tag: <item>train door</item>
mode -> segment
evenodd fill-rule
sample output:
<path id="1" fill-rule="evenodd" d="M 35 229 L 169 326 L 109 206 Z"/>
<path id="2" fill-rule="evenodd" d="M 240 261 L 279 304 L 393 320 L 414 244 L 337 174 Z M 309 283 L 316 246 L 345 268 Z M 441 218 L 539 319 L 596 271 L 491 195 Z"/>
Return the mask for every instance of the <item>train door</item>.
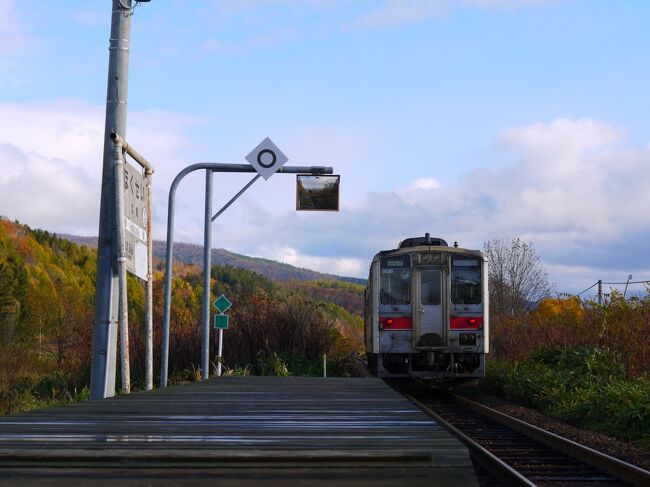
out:
<path id="1" fill-rule="evenodd" d="M 445 347 L 447 343 L 447 328 L 444 321 L 445 315 L 444 311 L 445 299 L 443 299 L 443 292 L 445 279 L 444 268 L 432 266 L 422 266 L 414 269 L 413 318 L 414 323 L 413 338 L 414 348 L 422 349 L 426 348 Z"/>

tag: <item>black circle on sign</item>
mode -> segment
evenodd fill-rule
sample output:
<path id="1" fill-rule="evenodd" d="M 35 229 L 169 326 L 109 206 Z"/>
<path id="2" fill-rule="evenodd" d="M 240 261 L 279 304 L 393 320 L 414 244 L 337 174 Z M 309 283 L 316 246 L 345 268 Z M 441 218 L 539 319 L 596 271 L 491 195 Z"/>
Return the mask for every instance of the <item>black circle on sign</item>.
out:
<path id="1" fill-rule="evenodd" d="M 264 168 L 270 168 L 276 163 L 277 159 L 276 155 L 272 150 L 268 149 L 263 149 L 258 153 L 257 157 L 257 161 L 260 166 Z M 262 162 L 262 155 L 264 154 L 267 153 L 271 155 L 272 156 L 272 160 L 271 162 L 267 164 Z"/>

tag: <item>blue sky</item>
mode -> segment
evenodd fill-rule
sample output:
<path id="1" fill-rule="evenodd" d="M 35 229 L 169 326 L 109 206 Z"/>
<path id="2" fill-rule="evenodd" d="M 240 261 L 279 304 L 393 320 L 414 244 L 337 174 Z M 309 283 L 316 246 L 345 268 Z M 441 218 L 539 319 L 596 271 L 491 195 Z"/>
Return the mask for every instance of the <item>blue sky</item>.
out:
<path id="1" fill-rule="evenodd" d="M 213 239 L 215 246 L 330 272 L 364 277 L 372 254 L 425 231 L 475 249 L 489 238 L 519 236 L 534 243 L 559 291 L 578 291 L 600 278 L 607 280 L 650 279 L 650 262 L 645 243 L 650 227 L 648 180 L 650 175 L 648 23 L 650 4 L 644 1 L 516 0 L 303 0 L 153 0 L 135 8 L 132 24 L 127 140 L 155 164 L 155 235 L 164 236 L 167 191 L 172 178 L 182 167 L 197 161 L 238 162 L 264 137 L 270 136 L 294 164 L 332 165 L 342 176 L 341 211 L 337 214 L 295 214 L 292 177 L 279 175 L 257 184 L 216 223 Z M 110 1 L 0 1 L 0 159 L 5 170 L 0 176 L 0 213 L 53 231 L 96 234 L 110 20 Z M 178 239 L 202 242 L 202 175 L 194 175 L 180 187 Z M 215 208 L 246 183 L 247 176 L 215 177 Z"/>

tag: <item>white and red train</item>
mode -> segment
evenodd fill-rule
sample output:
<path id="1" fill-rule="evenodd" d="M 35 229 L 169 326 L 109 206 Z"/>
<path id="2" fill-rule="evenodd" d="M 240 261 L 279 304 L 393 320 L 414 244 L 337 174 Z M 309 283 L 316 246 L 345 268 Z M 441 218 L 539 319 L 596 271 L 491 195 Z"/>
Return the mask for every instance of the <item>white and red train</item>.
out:
<path id="1" fill-rule="evenodd" d="M 451 247 L 441 238 L 432 238 L 428 233 L 423 237 L 409 238 L 401 242 L 397 249 L 381 251 L 372 259 L 365 296 L 365 343 L 368 365 L 372 374 L 384 378 L 409 378 L 430 383 L 452 383 L 476 379 L 485 376 L 485 354 L 489 352 L 488 285 L 487 259 L 480 251 Z"/>

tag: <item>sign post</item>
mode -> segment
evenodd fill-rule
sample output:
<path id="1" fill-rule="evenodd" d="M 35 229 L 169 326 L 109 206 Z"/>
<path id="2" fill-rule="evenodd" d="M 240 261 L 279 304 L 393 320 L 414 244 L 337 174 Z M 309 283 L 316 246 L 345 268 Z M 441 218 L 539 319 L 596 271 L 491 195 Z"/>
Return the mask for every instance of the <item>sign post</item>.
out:
<path id="1" fill-rule="evenodd" d="M 163 321 L 160 387 L 167 387 L 169 354 L 169 340 L 171 316 L 171 295 L 175 198 L 176 190 L 182 179 L 193 171 L 206 170 L 206 195 L 204 263 L 204 278 L 202 324 L 203 339 L 202 344 L 202 378 L 209 378 L 209 334 L 210 270 L 211 241 L 208 237 L 211 231 L 211 223 L 219 216 L 253 184 L 262 176 L 267 181 L 274 173 L 322 175 L 334 173 L 332 167 L 312 166 L 284 166 L 288 159 L 270 139 L 266 138 L 245 157 L 250 164 L 200 163 L 189 166 L 179 172 L 173 181 L 169 192 L 167 226 Z M 206 197 L 212 192 L 212 175 L 216 172 L 239 173 L 258 173 L 244 187 L 210 218 L 211 200 Z M 220 339 L 219 348 L 219 356 L 221 356 L 222 345 Z M 224 319 L 220 319 L 219 324 L 224 323 Z M 222 328 L 220 328 L 220 338 L 222 338 Z"/>
<path id="2" fill-rule="evenodd" d="M 153 305 L 152 294 L 153 288 L 151 222 L 152 218 L 151 197 L 151 178 L 153 174 L 153 167 L 118 134 L 112 132 L 111 137 L 114 147 L 116 194 L 116 243 L 117 249 L 119 301 L 118 308 L 121 360 L 122 392 L 130 393 L 129 327 L 128 320 L 127 271 L 146 281 L 145 326 L 146 357 L 145 372 L 147 389 L 153 389 L 153 340 L 152 313 Z M 125 159 L 126 154 L 130 155 L 144 170 L 145 175 L 128 164 Z"/>
<path id="3" fill-rule="evenodd" d="M 267 137 L 247 155 L 246 159 L 258 174 L 246 185 L 212 217 L 212 201 L 213 171 L 206 170 L 205 216 L 204 223 L 204 254 L 202 310 L 202 344 L 201 373 L 202 379 L 209 379 L 209 358 L 210 336 L 209 324 L 210 310 L 211 257 L 212 253 L 211 224 L 222 213 L 261 176 L 266 180 L 281 169 L 288 160 L 285 154 Z M 222 329 L 219 331 L 219 350 L 222 346 Z M 220 375 L 221 366 L 219 362 L 218 367 L 218 375 Z"/>
<path id="4" fill-rule="evenodd" d="M 232 304 L 225 295 L 221 294 L 219 298 L 214 303 L 214 305 L 217 310 L 218 314 L 214 316 L 214 328 L 218 330 L 218 339 L 217 362 L 217 376 L 221 376 L 222 370 L 223 335 L 223 331 L 228 329 L 229 323 L 229 316 L 224 313 L 232 306 Z"/>

